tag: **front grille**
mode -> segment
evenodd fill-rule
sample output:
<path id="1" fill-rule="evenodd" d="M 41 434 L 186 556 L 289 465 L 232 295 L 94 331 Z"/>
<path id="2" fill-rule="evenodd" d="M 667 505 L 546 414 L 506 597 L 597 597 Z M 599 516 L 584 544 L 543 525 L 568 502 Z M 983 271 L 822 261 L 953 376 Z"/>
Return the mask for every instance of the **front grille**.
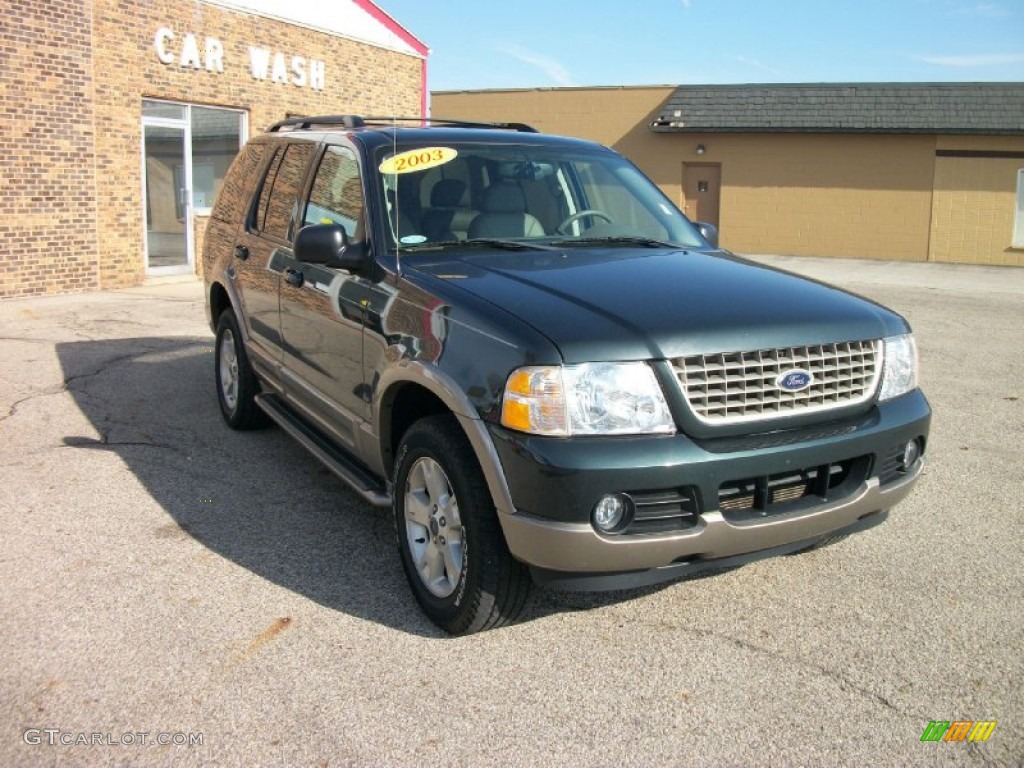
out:
<path id="1" fill-rule="evenodd" d="M 811 413 L 864 403 L 872 397 L 876 389 L 881 370 L 882 348 L 881 340 L 836 343 L 799 347 L 687 356 L 671 361 L 686 401 L 695 416 L 704 423 L 719 425 L 765 420 L 806 413 Z M 799 392 L 784 391 L 776 383 L 780 375 L 794 369 L 805 371 L 814 376 L 810 386 Z"/>
<path id="2" fill-rule="evenodd" d="M 900 444 L 895 446 L 883 455 L 879 456 L 879 464 L 877 473 L 880 485 L 885 485 L 905 475 L 905 469 L 903 465 L 903 459 L 905 448 L 905 444 Z"/>
<path id="3" fill-rule="evenodd" d="M 631 523 L 621 532 L 625 534 L 660 533 L 683 530 L 693 527 L 697 523 L 699 512 L 695 490 L 690 486 L 680 488 L 648 492 L 631 492 L 627 495 L 633 500 L 634 511 Z"/>
<path id="4" fill-rule="evenodd" d="M 794 510 L 802 502 L 806 504 L 817 504 L 826 501 L 836 501 L 855 491 L 866 478 L 870 463 L 870 457 L 863 456 L 853 459 L 775 474 L 727 482 L 720 486 L 718 494 L 718 507 L 724 518 L 732 522 L 761 518 Z"/>

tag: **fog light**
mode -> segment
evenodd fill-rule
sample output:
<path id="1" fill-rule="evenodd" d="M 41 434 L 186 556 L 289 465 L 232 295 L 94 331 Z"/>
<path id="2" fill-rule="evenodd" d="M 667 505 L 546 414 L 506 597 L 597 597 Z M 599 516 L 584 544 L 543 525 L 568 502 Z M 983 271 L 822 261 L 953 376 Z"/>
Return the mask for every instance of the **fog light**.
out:
<path id="1" fill-rule="evenodd" d="M 596 528 L 602 532 L 612 532 L 621 527 L 627 516 L 630 506 L 628 498 L 621 495 L 605 495 L 599 501 L 593 510 L 593 522 Z"/>
<path id="2" fill-rule="evenodd" d="M 904 470 L 909 469 L 920 458 L 921 452 L 919 443 L 917 439 L 912 439 L 906 444 L 903 456 L 902 462 Z"/>

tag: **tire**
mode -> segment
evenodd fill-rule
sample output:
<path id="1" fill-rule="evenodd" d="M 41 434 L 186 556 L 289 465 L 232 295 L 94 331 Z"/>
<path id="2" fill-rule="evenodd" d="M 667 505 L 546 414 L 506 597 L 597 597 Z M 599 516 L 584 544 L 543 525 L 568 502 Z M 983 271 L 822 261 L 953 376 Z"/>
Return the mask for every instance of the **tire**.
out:
<path id="1" fill-rule="evenodd" d="M 514 622 L 525 607 L 532 583 L 527 568 L 513 558 L 508 550 L 487 485 L 470 446 L 453 416 L 432 416 L 415 423 L 401 439 L 395 466 L 393 508 L 400 556 L 407 579 L 422 610 L 438 626 L 452 635 L 464 635 Z"/>
<path id="2" fill-rule="evenodd" d="M 234 430 L 250 430 L 265 427 L 268 421 L 266 416 L 255 403 L 255 397 L 260 391 L 259 383 L 252 369 L 242 342 L 242 337 L 233 310 L 227 309 L 219 316 L 214 350 L 216 387 L 221 412 L 227 424 Z"/>

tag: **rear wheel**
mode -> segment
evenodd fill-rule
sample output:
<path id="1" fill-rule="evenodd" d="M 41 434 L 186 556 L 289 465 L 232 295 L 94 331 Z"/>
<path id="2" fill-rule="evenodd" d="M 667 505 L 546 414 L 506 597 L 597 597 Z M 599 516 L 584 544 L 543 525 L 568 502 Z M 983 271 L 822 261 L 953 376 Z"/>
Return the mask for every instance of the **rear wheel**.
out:
<path id="1" fill-rule="evenodd" d="M 491 497 L 475 457 L 460 427 L 452 416 L 436 416 L 423 419 L 412 426 L 401 440 L 395 469 L 394 510 L 399 552 L 407 578 L 419 605 L 433 622 L 452 635 L 466 634 L 503 625 L 516 619 L 524 608 L 532 584 L 527 570 L 508 551 Z"/>
<path id="2" fill-rule="evenodd" d="M 218 321 L 215 348 L 215 371 L 218 399 L 223 417 L 229 426 L 237 430 L 248 430 L 264 427 L 268 423 L 265 415 L 255 403 L 255 396 L 260 392 L 259 383 L 252 369 L 245 351 L 237 321 L 232 310 L 228 309 L 221 313 Z"/>

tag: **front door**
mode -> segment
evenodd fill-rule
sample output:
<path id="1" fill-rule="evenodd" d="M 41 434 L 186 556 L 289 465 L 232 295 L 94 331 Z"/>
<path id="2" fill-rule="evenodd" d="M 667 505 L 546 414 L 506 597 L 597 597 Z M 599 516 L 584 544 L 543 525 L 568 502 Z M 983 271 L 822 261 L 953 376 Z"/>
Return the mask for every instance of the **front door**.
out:
<path id="1" fill-rule="evenodd" d="M 191 183 L 188 156 L 188 123 L 165 120 L 151 122 L 143 118 L 144 148 L 146 274 L 160 275 L 192 272 L 191 223 Z"/>
<path id="2" fill-rule="evenodd" d="M 700 221 L 719 227 L 719 216 L 721 177 L 721 165 L 705 163 L 685 163 L 683 167 L 683 180 L 684 212 L 691 221 Z"/>
<path id="3" fill-rule="evenodd" d="M 351 448 L 356 446 L 356 429 L 369 415 L 369 400 L 363 381 L 362 329 L 369 296 L 366 278 L 341 270 L 302 262 L 292 257 L 284 263 L 280 305 L 284 368 L 288 371 L 286 385 L 288 396 L 296 400 L 337 440 Z M 304 211 L 299 211 L 298 227 L 320 224 L 337 224 L 344 228 L 353 247 L 365 247 L 366 239 L 363 189 L 356 154 L 347 147 L 333 145 L 326 148 L 315 174 Z"/>

